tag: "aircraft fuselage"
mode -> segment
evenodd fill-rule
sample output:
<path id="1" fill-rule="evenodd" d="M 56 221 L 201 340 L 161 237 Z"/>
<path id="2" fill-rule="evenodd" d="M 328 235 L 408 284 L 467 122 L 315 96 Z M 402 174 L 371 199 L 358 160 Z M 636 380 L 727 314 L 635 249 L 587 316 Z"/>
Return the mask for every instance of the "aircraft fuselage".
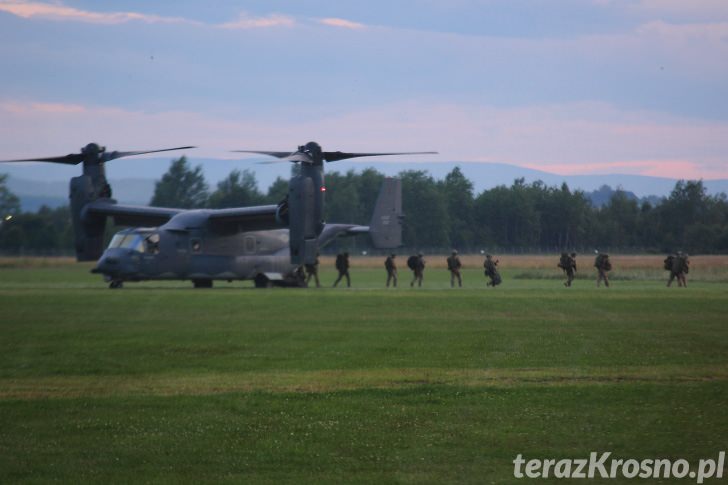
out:
<path id="1" fill-rule="evenodd" d="M 113 282 L 155 280 L 193 280 L 196 285 L 214 280 L 254 280 L 258 283 L 300 284 L 299 267 L 290 263 L 289 235 L 287 229 L 256 231 L 243 231 L 230 234 L 220 234 L 204 230 L 179 230 L 163 226 L 158 228 L 136 228 L 126 229 L 116 234 L 98 262 L 94 272 L 103 274 L 106 280 Z"/>

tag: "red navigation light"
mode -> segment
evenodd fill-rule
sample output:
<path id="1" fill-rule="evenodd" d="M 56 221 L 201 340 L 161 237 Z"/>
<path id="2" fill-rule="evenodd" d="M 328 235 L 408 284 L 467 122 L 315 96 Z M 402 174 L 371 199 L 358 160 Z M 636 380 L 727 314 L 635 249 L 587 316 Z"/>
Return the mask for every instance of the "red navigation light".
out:
<path id="1" fill-rule="evenodd" d="M 326 192 L 326 188 L 325 186 L 321 186 L 320 191 L 322 192 Z"/>

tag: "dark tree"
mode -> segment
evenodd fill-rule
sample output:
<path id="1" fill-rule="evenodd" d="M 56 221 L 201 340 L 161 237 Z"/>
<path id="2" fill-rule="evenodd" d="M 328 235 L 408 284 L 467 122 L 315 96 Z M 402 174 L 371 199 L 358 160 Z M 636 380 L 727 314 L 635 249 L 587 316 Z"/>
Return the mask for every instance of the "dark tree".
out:
<path id="1" fill-rule="evenodd" d="M 4 218 L 9 215 L 17 215 L 20 211 L 20 202 L 17 196 L 10 191 L 7 187 L 6 180 L 7 182 L 7 174 L 0 174 L 0 218 Z"/>
<path id="2" fill-rule="evenodd" d="M 278 176 L 270 186 L 266 195 L 266 203 L 271 204 L 276 204 L 282 201 L 287 197 L 289 188 L 289 180 Z"/>
<path id="3" fill-rule="evenodd" d="M 172 161 L 169 170 L 163 175 L 162 179 L 156 182 L 155 192 L 149 205 L 163 207 L 175 207 L 188 209 L 193 208 L 200 208 L 206 206 L 208 195 L 208 187 L 203 175 L 201 165 L 191 169 L 188 164 L 186 157 L 182 157 Z"/>
<path id="4" fill-rule="evenodd" d="M 402 194 L 404 218 L 403 225 L 403 243 L 412 248 L 425 248 L 429 247 L 444 248 L 451 246 L 448 236 L 449 230 L 449 223 L 445 198 L 432 177 L 426 171 L 405 171 L 398 174 L 402 181 Z"/>
<path id="5" fill-rule="evenodd" d="M 475 241 L 475 231 L 473 210 L 474 206 L 473 185 L 471 181 L 464 176 L 459 167 L 455 167 L 451 172 L 447 174 L 441 186 L 446 205 L 449 224 L 449 239 L 454 248 L 465 249 L 472 248 Z"/>
<path id="6" fill-rule="evenodd" d="M 597 223 L 595 229 L 597 240 L 597 246 L 608 247 L 632 247 L 640 245 L 638 228 L 641 218 L 640 208 L 636 200 L 627 196 L 623 190 L 618 190 L 612 194 L 607 204 L 596 212 Z"/>
<path id="7" fill-rule="evenodd" d="M 541 232 L 540 217 L 536 209 L 533 195 L 533 187 L 526 184 L 523 178 L 515 180 L 511 187 L 499 186 L 481 193 L 475 201 L 475 218 L 480 231 L 480 243 L 509 248 L 519 246 L 531 247 L 538 244 Z"/>
<path id="8" fill-rule="evenodd" d="M 358 216 L 362 224 L 368 224 L 374 209 L 379 192 L 385 176 L 373 168 L 365 168 L 358 176 L 358 180 L 357 187 L 359 203 Z"/>
<path id="9" fill-rule="evenodd" d="M 0 227 L 0 248 L 4 252 L 12 254 L 28 253 L 33 254 L 60 254 L 71 253 L 73 246 L 73 236 L 70 221 L 70 213 L 67 207 L 52 209 L 42 206 L 37 213 L 21 213 L 16 215 L 10 220 L 3 223 Z"/>
<path id="10" fill-rule="evenodd" d="M 325 215 L 326 222 L 341 223 L 353 223 L 362 224 L 368 222 L 361 217 L 361 207 L 359 195 L 359 176 L 352 169 L 345 174 L 337 172 L 331 172 L 326 174 Z"/>
<path id="11" fill-rule="evenodd" d="M 242 207 L 256 205 L 260 205 L 264 203 L 264 196 L 259 192 L 256 179 L 253 172 L 247 169 L 242 172 L 238 170 L 234 170 L 223 180 L 218 183 L 217 188 L 208 198 L 208 207 L 213 208 L 219 208 Z"/>

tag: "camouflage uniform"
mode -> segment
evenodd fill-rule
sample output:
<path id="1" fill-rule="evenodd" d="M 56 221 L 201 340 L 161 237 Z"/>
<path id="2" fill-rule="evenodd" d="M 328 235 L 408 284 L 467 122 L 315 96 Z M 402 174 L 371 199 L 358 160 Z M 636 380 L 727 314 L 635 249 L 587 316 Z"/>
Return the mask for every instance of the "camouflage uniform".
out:
<path id="1" fill-rule="evenodd" d="M 387 272 L 387 276 L 386 287 L 390 287 L 390 282 L 393 282 L 393 287 L 397 287 L 397 278 L 398 274 L 395 259 L 397 254 L 392 254 L 386 258 L 385 263 L 385 268 Z"/>
<path id="2" fill-rule="evenodd" d="M 452 254 L 447 260 L 447 265 L 448 269 L 451 273 L 451 287 L 454 287 L 455 279 L 457 279 L 459 287 L 462 287 L 462 280 L 460 272 L 462 265 L 460 260 L 457 254 L 459 253 L 455 250 L 453 250 Z"/>
<path id="3" fill-rule="evenodd" d="M 597 287 L 600 287 L 601 282 L 604 281 L 606 287 L 609 287 L 608 273 L 611 269 L 611 264 L 608 254 L 598 253 L 595 259 L 594 265 L 598 272 L 597 281 Z"/>
<path id="4" fill-rule="evenodd" d="M 689 258 L 687 253 L 683 253 L 679 252 L 678 254 L 682 261 L 682 270 L 678 276 L 682 281 L 683 288 L 687 286 L 686 275 L 689 271 Z"/>
<path id="5" fill-rule="evenodd" d="M 566 273 L 567 279 L 564 283 L 565 286 L 570 287 L 574 279 L 577 268 L 575 257 L 576 257 L 576 253 L 571 253 L 570 255 L 566 253 L 562 253 L 560 260 L 557 266 L 561 268 Z"/>
<path id="6" fill-rule="evenodd" d="M 414 277 L 412 281 L 410 286 L 413 287 L 416 281 L 419 287 L 423 286 L 422 285 L 423 280 L 425 265 L 425 261 L 422 253 L 419 253 L 416 257 L 416 261 L 413 269 Z"/>
<path id="7" fill-rule="evenodd" d="M 347 287 L 350 287 L 349 262 L 349 255 L 347 251 L 342 254 L 337 255 L 336 262 L 336 268 L 340 274 L 337 279 L 332 286 L 336 287 L 342 278 L 346 276 Z"/>
<path id="8" fill-rule="evenodd" d="M 670 272 L 669 277 L 667 284 L 667 287 L 670 287 L 674 279 L 676 278 L 677 274 L 674 270 L 675 264 L 674 262 L 676 258 L 676 254 L 670 254 L 665 258 L 664 262 L 664 269 Z M 680 280 L 678 277 L 678 285 L 681 286 Z"/>
<path id="9" fill-rule="evenodd" d="M 305 270 L 307 275 L 306 280 L 306 284 L 308 285 L 311 279 L 314 278 L 317 288 L 320 287 L 320 283 L 318 275 L 318 269 L 320 261 L 319 260 L 319 254 L 317 254 L 314 264 L 305 264 Z"/>
<path id="10" fill-rule="evenodd" d="M 493 261 L 491 254 L 487 254 L 484 263 L 484 272 L 486 277 L 490 278 L 490 280 L 486 285 L 494 287 L 501 283 L 501 278 L 499 273 L 497 269 L 498 260 Z"/>
<path id="11" fill-rule="evenodd" d="M 670 275 L 666 286 L 670 287 L 674 279 L 677 279 L 679 287 L 686 287 L 687 285 L 685 275 L 689 270 L 689 262 L 688 255 L 681 252 L 669 255 L 664 261 L 664 265 L 665 269 L 670 270 Z"/>

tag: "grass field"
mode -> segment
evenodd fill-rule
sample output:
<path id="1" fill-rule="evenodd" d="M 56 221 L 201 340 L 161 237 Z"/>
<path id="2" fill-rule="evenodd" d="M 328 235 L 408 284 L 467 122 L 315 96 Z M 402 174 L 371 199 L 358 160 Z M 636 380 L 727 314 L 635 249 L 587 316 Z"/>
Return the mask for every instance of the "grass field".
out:
<path id="1" fill-rule="evenodd" d="M 255 290 L 246 283 L 222 284 L 211 290 L 193 290 L 188 282 L 128 284 L 122 291 L 112 291 L 84 265 L 62 260 L 0 260 L 0 482 L 99 482 L 394 483 L 506 483 L 514 481 L 512 460 L 520 453 L 527 458 L 584 458 L 592 451 L 610 451 L 618 458 L 684 458 L 694 463 L 728 449 L 728 257 L 693 258 L 688 288 L 666 288 L 659 257 L 616 257 L 612 288 L 595 288 L 592 265 L 583 263 L 582 277 L 568 290 L 559 281 L 555 258 L 502 256 L 504 285 L 488 290 L 476 257 L 464 276 L 466 288 L 451 290 L 447 273 L 433 257 L 422 289 L 410 289 L 405 271 L 399 289 L 383 290 L 384 272 L 379 259 L 354 260 L 353 288 Z M 335 275 L 325 269 L 321 279 L 329 286 Z"/>

